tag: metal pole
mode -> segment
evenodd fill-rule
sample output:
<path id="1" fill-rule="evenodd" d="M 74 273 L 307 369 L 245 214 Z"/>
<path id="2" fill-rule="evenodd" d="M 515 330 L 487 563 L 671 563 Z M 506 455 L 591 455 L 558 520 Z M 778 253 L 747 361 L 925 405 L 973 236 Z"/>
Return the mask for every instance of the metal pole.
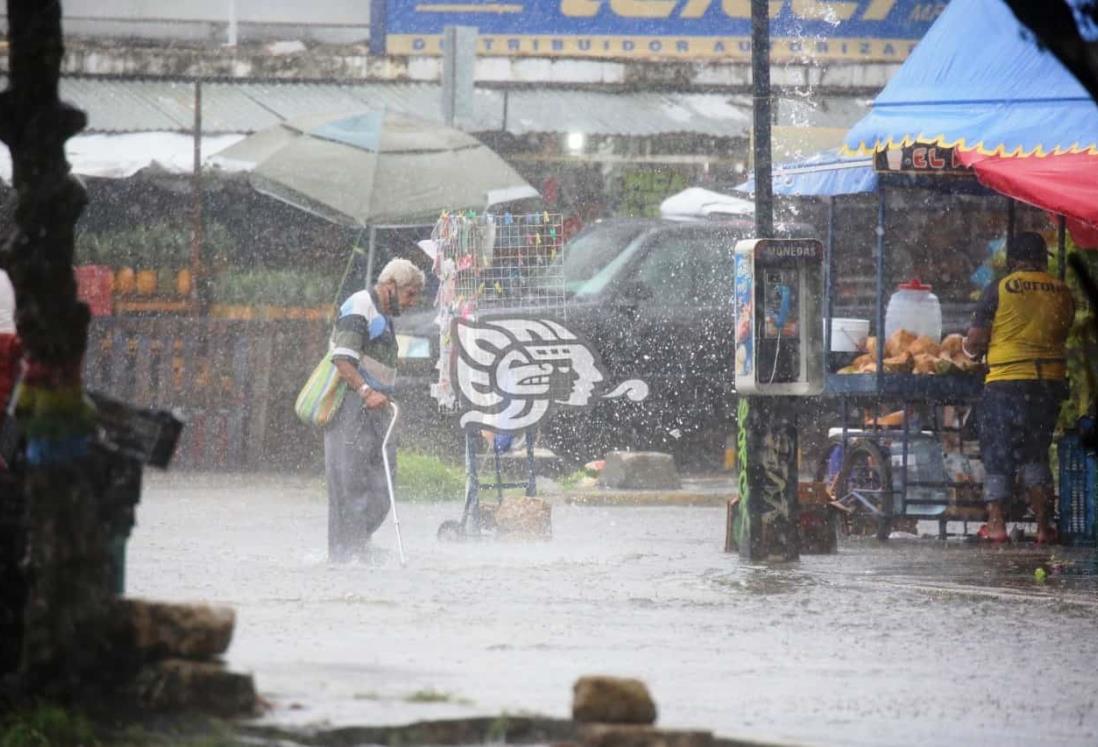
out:
<path id="1" fill-rule="evenodd" d="M 392 418 L 383 438 L 382 447 L 382 455 L 395 531 L 396 535 L 399 558 L 402 568 L 407 564 L 403 546 L 392 478 L 392 473 L 388 455 L 388 442 L 399 416 L 399 408 L 395 402 L 390 401 L 390 406 L 392 410 Z"/>
<path id="2" fill-rule="evenodd" d="M 741 556 L 750 560 L 798 560 L 800 539 L 798 524 L 796 446 L 796 411 L 788 397 L 753 396 L 739 398 L 737 418 L 740 474 L 739 504 L 732 517 L 732 532 L 726 547 L 736 546 Z M 773 237 L 773 192 L 771 166 L 769 56 L 769 3 L 765 0 L 752 0 L 752 65 L 754 100 L 754 129 L 755 222 L 756 238 Z"/>
<path id="3" fill-rule="evenodd" d="M 208 295 L 204 276 L 203 259 L 204 227 L 203 228 L 202 161 L 201 136 L 202 130 L 202 80 L 195 80 L 193 136 L 192 205 L 192 229 L 190 259 L 192 280 L 191 285 L 191 298 L 201 313 L 206 313 L 208 302 Z"/>
<path id="4" fill-rule="evenodd" d="M 1057 237 L 1058 245 L 1058 274 L 1061 281 L 1065 280 L 1066 274 L 1066 217 L 1063 215 L 1058 215 L 1058 233 Z"/>
<path id="5" fill-rule="evenodd" d="M 1014 200 L 1008 197 L 1008 204 L 1007 217 L 1008 221 L 1007 226 L 1007 243 L 1014 237 L 1016 228 L 1016 204 Z"/>
<path id="6" fill-rule="evenodd" d="M 236 0 L 229 0 L 228 5 L 227 42 L 228 46 L 235 47 L 238 42 L 238 22 L 236 8 Z"/>
<path id="7" fill-rule="evenodd" d="M 877 344 L 876 363 L 877 389 L 880 393 L 883 377 L 883 364 L 885 341 L 885 318 L 884 297 L 885 283 L 885 244 L 884 240 L 886 221 L 886 194 L 884 184 L 879 180 L 878 193 L 878 209 L 875 250 L 876 272 L 876 304 L 875 313 Z"/>
<path id="8" fill-rule="evenodd" d="M 771 151 L 770 106 L 770 68 L 769 5 L 768 0 L 751 0 L 752 38 L 753 126 L 754 147 L 753 151 L 755 186 L 755 229 L 757 237 L 770 237 L 773 233 L 773 197 Z"/>
<path id="9" fill-rule="evenodd" d="M 525 433 L 526 444 L 527 480 L 525 491 L 526 497 L 536 497 L 536 468 L 534 450 L 534 442 L 536 431 L 534 428 L 529 428 Z"/>
<path id="10" fill-rule="evenodd" d="M 376 227 L 371 225 L 369 229 L 368 250 L 365 282 L 364 287 L 369 288 L 373 282 L 373 271 L 375 259 L 376 231 Z"/>
<path id="11" fill-rule="evenodd" d="M 829 358 L 832 348 L 832 327 L 834 284 L 835 271 L 834 262 L 834 239 L 835 235 L 834 226 L 835 209 L 833 197 L 827 197 L 827 229 L 825 249 L 826 256 L 825 267 L 825 361 Z M 830 371 L 830 363 L 826 369 Z"/>

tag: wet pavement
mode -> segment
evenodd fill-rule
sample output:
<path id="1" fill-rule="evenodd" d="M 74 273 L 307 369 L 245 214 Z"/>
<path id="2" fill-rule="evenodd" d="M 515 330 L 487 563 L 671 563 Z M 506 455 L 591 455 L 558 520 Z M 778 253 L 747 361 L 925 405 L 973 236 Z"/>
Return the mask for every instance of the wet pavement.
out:
<path id="1" fill-rule="evenodd" d="M 129 547 L 127 592 L 135 596 L 232 604 L 239 616 L 229 660 L 233 667 L 254 672 L 258 688 L 276 706 L 265 720 L 280 724 L 396 724 L 422 719 L 532 712 L 563 718 L 570 713 L 571 683 L 582 673 L 640 676 L 653 690 L 663 727 L 711 729 L 719 735 L 818 745 L 1098 745 L 1098 571 L 1094 550 L 982 547 L 927 539 L 846 543 L 837 556 L 809 556 L 791 566 L 750 566 L 722 552 L 724 511 L 716 508 L 555 506 L 553 538 L 545 543 L 479 542 L 446 545 L 434 539 L 438 524 L 459 514 L 459 504 L 399 504 L 409 566 L 398 567 L 391 521 L 379 530 L 371 563 L 331 567 L 325 560 L 326 503 L 320 478 L 150 475 Z M 1033 575 L 1039 566 L 1053 571 L 1042 584 Z"/>

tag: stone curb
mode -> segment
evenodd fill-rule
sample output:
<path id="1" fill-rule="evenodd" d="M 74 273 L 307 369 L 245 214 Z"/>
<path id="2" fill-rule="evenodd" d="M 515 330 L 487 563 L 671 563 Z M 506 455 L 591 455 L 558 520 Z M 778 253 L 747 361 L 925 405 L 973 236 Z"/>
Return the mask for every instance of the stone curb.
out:
<path id="1" fill-rule="evenodd" d="M 583 725 L 570 720 L 531 716 L 481 717 L 417 722 L 399 726 L 363 727 L 346 727 L 327 729 L 300 728 L 240 724 L 236 726 L 238 734 L 247 740 L 242 744 L 288 747 L 357 747 L 361 745 L 380 745 L 384 747 L 457 747 L 461 745 L 505 744 L 526 745 L 556 745 L 579 742 Z M 711 747 L 793 747 L 790 743 L 767 742 L 713 736 Z M 655 733 L 664 733 L 658 728 L 648 727 Z M 669 735 L 683 733 L 668 731 Z"/>

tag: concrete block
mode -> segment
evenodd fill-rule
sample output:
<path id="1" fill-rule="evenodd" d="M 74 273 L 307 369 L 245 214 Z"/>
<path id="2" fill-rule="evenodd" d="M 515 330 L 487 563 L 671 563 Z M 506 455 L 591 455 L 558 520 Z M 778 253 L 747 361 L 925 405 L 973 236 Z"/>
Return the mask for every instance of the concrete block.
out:
<path id="1" fill-rule="evenodd" d="M 183 711 L 198 712 L 224 717 L 254 715 L 259 705 L 252 676 L 229 671 L 219 662 L 207 662 L 178 659 L 166 659 L 143 667 L 135 682 L 138 703 L 148 710 L 178 712 Z"/>
<path id="2" fill-rule="evenodd" d="M 680 488 L 681 482 L 672 455 L 658 452 L 610 452 L 606 457 L 606 463 L 599 477 L 600 486 L 609 488 L 655 490 L 674 490 Z"/>

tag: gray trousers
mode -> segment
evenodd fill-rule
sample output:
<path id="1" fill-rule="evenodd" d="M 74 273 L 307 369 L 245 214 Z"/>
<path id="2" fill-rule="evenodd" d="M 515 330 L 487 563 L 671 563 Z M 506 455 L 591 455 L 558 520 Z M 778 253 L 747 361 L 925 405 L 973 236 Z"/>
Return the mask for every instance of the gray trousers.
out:
<path id="1" fill-rule="evenodd" d="M 381 450 L 383 439 L 392 417 L 389 407 L 366 411 L 356 393 L 347 391 L 337 415 L 324 431 L 325 464 L 329 503 L 328 542 L 329 559 L 338 562 L 346 561 L 364 552 L 370 537 L 385 519 L 390 507 L 390 502 Z M 394 436 L 389 443 L 389 462 L 395 473 L 396 466 L 396 448 Z"/>

